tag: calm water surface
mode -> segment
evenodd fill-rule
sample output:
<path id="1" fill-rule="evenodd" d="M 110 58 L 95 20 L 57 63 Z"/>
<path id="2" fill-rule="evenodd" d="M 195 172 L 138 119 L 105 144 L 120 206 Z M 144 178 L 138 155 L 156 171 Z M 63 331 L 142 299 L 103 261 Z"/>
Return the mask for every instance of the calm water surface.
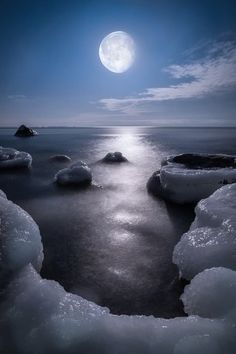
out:
<path id="1" fill-rule="evenodd" d="M 171 205 L 150 196 L 146 191 L 146 183 L 151 174 L 159 168 L 162 158 L 172 153 L 193 152 L 223 153 L 236 154 L 236 129 L 219 129 L 133 128 L 107 128 L 39 129 L 39 136 L 27 139 L 13 137 L 14 129 L 0 129 L 0 145 L 12 147 L 29 152 L 33 158 L 33 165 L 31 171 L 0 172 L 0 188 L 6 192 L 8 197 L 28 211 L 39 225 L 43 239 L 45 258 L 42 271 L 44 277 L 57 280 L 68 290 L 110 308 L 113 313 L 140 314 L 152 314 L 156 316 L 171 317 L 183 314 L 182 303 L 178 300 L 184 285 L 179 281 L 177 269 L 171 262 L 173 248 L 183 232 L 187 230 L 194 216 L 193 209 Z M 94 182 L 102 188 L 94 186 L 85 190 L 58 188 L 53 182 L 54 175 L 59 169 L 64 168 L 65 164 L 49 162 L 49 157 L 54 154 L 67 154 L 74 160 L 84 160 L 92 167 Z M 98 162 L 109 151 L 120 151 L 129 159 L 130 163 L 117 165 L 104 165 Z"/>

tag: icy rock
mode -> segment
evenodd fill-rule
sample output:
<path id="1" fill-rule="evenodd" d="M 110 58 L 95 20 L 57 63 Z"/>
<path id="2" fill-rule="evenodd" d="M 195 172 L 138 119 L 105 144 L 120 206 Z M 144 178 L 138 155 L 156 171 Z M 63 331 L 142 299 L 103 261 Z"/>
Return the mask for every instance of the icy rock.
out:
<path id="1" fill-rule="evenodd" d="M 43 249 L 39 229 L 37 225 L 28 213 L 12 202 L 7 199 L 1 190 L 0 203 L 0 284 L 5 281 L 7 277 L 20 269 L 29 263 L 31 263 L 38 272 L 41 268 L 43 257 Z"/>
<path id="2" fill-rule="evenodd" d="M 90 169 L 87 164 L 81 161 L 78 161 L 70 166 L 70 167 L 60 170 L 55 176 L 55 181 L 60 185 L 78 185 L 78 186 L 91 184 L 92 180 L 92 174 Z"/>
<path id="3" fill-rule="evenodd" d="M 21 125 L 17 130 L 15 134 L 15 136 L 20 137 L 29 137 L 34 136 L 39 134 L 34 130 L 24 125 Z"/>
<path id="4" fill-rule="evenodd" d="M 126 162 L 128 161 L 127 158 L 124 157 L 121 152 L 115 152 L 113 153 L 109 152 L 102 160 L 102 162 L 109 163 L 117 163 Z"/>
<path id="5" fill-rule="evenodd" d="M 230 268 L 236 271 L 236 184 L 231 184 L 220 188 L 209 197 L 199 202 L 195 209 L 196 216 L 194 221 L 191 226 L 189 231 L 183 235 L 175 247 L 173 254 L 173 261 L 178 267 L 182 276 L 187 279 L 190 279 L 204 269 L 219 266 Z"/>
<path id="6" fill-rule="evenodd" d="M 224 317 L 236 307 L 236 272 L 226 268 L 220 267 L 205 270 L 194 277 L 190 284 L 185 287 L 184 292 L 181 297 L 184 304 L 185 312 L 189 315 L 197 315 L 208 318 L 215 318 Z"/>
<path id="7" fill-rule="evenodd" d="M 69 156 L 65 155 L 55 155 L 51 156 L 49 160 L 53 162 L 63 162 L 61 163 L 71 162 L 71 158 Z"/>
<path id="8" fill-rule="evenodd" d="M 236 161 L 235 156 L 225 155 L 191 154 L 181 154 L 183 155 L 171 156 L 164 160 L 159 174 L 153 175 L 149 180 L 147 186 L 148 190 L 155 195 L 158 195 L 170 201 L 181 204 L 188 203 L 195 203 L 202 199 L 207 197 L 220 187 L 226 184 L 230 184 L 236 182 Z"/>
<path id="9" fill-rule="evenodd" d="M 17 149 L 0 147 L 0 169 L 18 168 L 25 167 L 30 167 L 32 163 L 32 158 L 30 154 L 26 152 L 22 152 L 15 150 Z"/>

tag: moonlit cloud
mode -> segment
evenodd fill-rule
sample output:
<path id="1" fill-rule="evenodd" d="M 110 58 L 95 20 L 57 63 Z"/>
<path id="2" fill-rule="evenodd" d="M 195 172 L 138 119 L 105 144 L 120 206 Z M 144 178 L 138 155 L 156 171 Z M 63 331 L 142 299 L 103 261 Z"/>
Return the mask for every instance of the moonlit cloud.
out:
<path id="1" fill-rule="evenodd" d="M 10 100 L 17 101 L 25 100 L 28 98 L 24 95 L 20 94 L 15 94 L 17 95 L 8 95 L 8 99 Z"/>
<path id="2" fill-rule="evenodd" d="M 178 82 L 166 87 L 155 87 L 146 89 L 145 91 L 140 93 L 135 97 L 127 97 L 119 99 L 113 98 L 106 98 L 99 101 L 106 110 L 113 111 L 119 111 L 125 113 L 131 113 L 143 111 L 145 106 L 151 103 L 170 100 L 176 100 L 197 99 L 205 97 L 208 95 L 224 93 L 236 86 L 236 43 L 232 41 L 226 42 L 216 42 L 212 44 L 204 58 L 200 60 L 181 65 L 172 65 L 164 69 L 165 72 L 171 76 L 174 80 Z"/>

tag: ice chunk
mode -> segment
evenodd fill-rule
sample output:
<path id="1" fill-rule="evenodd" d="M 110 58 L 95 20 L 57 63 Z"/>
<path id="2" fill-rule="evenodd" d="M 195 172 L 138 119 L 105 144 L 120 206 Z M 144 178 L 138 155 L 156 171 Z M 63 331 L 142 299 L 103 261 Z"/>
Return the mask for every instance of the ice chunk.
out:
<path id="1" fill-rule="evenodd" d="M 8 200 L 4 196 L 1 191 L 0 204 L 0 283 L 6 280 L 9 275 L 20 269 L 29 263 L 32 263 L 36 270 L 40 270 L 43 257 L 43 249 L 39 229 L 37 225 L 28 213 L 15 204 Z"/>
<path id="2" fill-rule="evenodd" d="M 198 315 L 202 317 L 213 318 L 224 317 L 236 307 L 236 272 L 226 268 L 220 267 L 205 270 L 194 277 L 190 284 L 185 287 L 184 292 L 181 297 L 184 304 L 185 312 L 191 315 Z"/>
<path id="3" fill-rule="evenodd" d="M 199 202 L 195 209 L 196 217 L 189 231 L 183 235 L 175 247 L 173 254 L 173 261 L 179 268 L 181 274 L 185 279 L 190 279 L 195 275 L 205 269 L 217 266 L 221 266 L 230 268 L 236 271 L 236 188 L 236 184 L 231 184 L 218 189 L 213 195 Z"/>
<path id="4" fill-rule="evenodd" d="M 181 154 L 183 155 L 172 156 L 163 161 L 160 172 L 155 175 L 155 174 L 149 179 L 147 187 L 150 192 L 173 202 L 184 204 L 185 203 L 195 203 L 202 199 L 207 197 L 223 185 L 236 182 L 236 160 L 234 156 L 224 155 L 191 154 Z"/>
<path id="5" fill-rule="evenodd" d="M 78 161 L 70 166 L 70 167 L 60 170 L 55 176 L 55 181 L 60 185 L 86 185 L 91 184 L 92 180 L 92 174 L 90 169 L 87 165 L 87 164 L 81 161 Z"/>
<path id="6" fill-rule="evenodd" d="M 117 163 L 126 162 L 128 161 L 127 158 L 124 157 L 121 152 L 113 152 L 115 153 L 109 152 L 102 160 L 102 162 L 109 163 Z"/>
<path id="7" fill-rule="evenodd" d="M 17 168 L 26 167 L 30 167 L 32 163 L 32 158 L 30 154 L 26 152 L 21 152 L 16 150 L 12 148 L 8 148 L 0 147 L 0 169 Z"/>

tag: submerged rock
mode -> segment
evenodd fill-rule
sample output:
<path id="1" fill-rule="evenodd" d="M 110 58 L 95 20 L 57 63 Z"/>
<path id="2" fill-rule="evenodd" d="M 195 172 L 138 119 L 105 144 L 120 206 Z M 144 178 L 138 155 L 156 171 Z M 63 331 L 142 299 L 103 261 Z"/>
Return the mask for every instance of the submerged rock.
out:
<path id="1" fill-rule="evenodd" d="M 33 129 L 28 127 L 24 125 L 21 125 L 17 130 L 15 134 L 15 136 L 20 137 L 29 137 L 34 136 L 39 134 L 34 130 Z"/>
<path id="2" fill-rule="evenodd" d="M 115 152 L 113 153 L 109 152 L 102 160 L 102 162 L 109 163 L 115 163 L 128 162 L 127 158 L 124 157 L 121 152 Z"/>
<path id="3" fill-rule="evenodd" d="M 81 161 L 78 161 L 70 166 L 70 167 L 60 170 L 55 176 L 55 181 L 60 185 L 73 185 L 82 186 L 91 184 L 92 180 L 92 174 L 90 169 L 87 164 Z"/>
<path id="4" fill-rule="evenodd" d="M 71 158 L 69 156 L 65 155 L 60 155 L 61 154 L 57 155 L 54 155 L 49 158 L 50 161 L 55 162 L 60 162 L 62 163 L 71 162 Z"/>
<path id="5" fill-rule="evenodd" d="M 162 162 L 162 166 L 159 172 L 154 173 L 149 180 L 147 184 L 147 188 L 149 192 L 156 196 L 159 196 L 165 199 L 173 202 L 182 204 L 187 203 L 195 203 L 202 199 L 207 197 L 223 185 L 236 182 L 236 160 L 235 156 L 216 154 L 180 154 L 182 155 L 170 156 Z"/>
<path id="6" fill-rule="evenodd" d="M 32 158 L 30 154 L 26 152 L 20 152 L 13 148 L 8 148 L 0 147 L 0 169 L 19 168 L 26 167 L 30 167 L 32 163 Z"/>

